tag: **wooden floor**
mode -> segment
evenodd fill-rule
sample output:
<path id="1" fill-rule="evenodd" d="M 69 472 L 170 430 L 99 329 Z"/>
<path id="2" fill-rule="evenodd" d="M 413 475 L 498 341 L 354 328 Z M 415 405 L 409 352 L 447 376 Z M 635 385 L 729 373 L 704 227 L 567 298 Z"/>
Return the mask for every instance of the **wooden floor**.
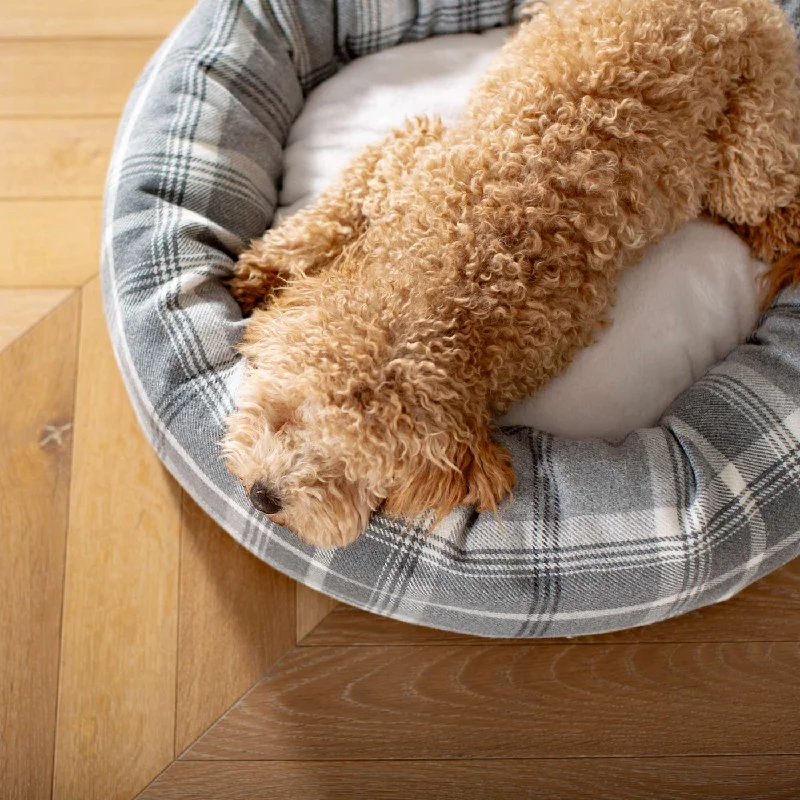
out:
<path id="1" fill-rule="evenodd" d="M 190 0 L 0 0 L 0 230 L 5 244 L 0 273 L 0 800 L 126 800 L 140 798 L 439 799 L 536 798 L 800 798 L 800 562 L 788 566 L 725 604 L 650 628 L 577 641 L 489 642 L 403 625 L 344 608 L 295 584 L 249 556 L 198 510 L 160 465 L 138 428 L 117 372 L 105 329 L 97 280 L 100 200 L 111 141 L 125 97 L 144 62 L 190 4 Z"/>

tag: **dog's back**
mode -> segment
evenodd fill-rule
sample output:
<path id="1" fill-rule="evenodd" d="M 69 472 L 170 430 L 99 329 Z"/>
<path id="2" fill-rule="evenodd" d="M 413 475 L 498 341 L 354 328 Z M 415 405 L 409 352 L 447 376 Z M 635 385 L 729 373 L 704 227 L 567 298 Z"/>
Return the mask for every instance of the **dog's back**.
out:
<path id="1" fill-rule="evenodd" d="M 471 353 L 470 368 L 461 373 L 497 412 L 530 393 L 566 367 L 576 349 L 590 344 L 613 301 L 620 271 L 638 261 L 644 248 L 706 209 L 731 221 L 761 220 L 771 208 L 788 204 L 797 193 L 800 137 L 796 129 L 800 104 L 793 31 L 772 0 L 584 0 L 542 10 L 520 28 L 475 90 L 466 115 L 398 182 L 396 205 L 390 196 L 386 207 L 405 212 L 402 226 L 377 220 L 362 244 L 367 264 L 370 251 L 406 253 L 403 260 L 375 259 L 376 279 L 408 283 L 416 298 L 399 330 L 429 329 L 430 315 L 449 322 L 447 336 L 453 347 Z M 764 163 L 755 175 L 743 175 L 735 160 L 750 152 Z M 457 320 L 458 342 L 452 340 L 452 320 Z"/>

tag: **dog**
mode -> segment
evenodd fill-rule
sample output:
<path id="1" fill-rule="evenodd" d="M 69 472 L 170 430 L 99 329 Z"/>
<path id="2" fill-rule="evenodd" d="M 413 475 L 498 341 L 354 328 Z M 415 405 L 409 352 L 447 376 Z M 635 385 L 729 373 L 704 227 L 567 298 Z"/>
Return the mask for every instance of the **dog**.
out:
<path id="1" fill-rule="evenodd" d="M 359 154 L 317 201 L 254 241 L 237 261 L 229 289 L 250 318 L 241 350 L 248 361 L 235 412 L 230 415 L 222 448 L 228 467 L 242 482 L 256 510 L 319 547 L 345 546 L 362 534 L 373 512 L 435 524 L 459 504 L 496 511 L 515 485 L 509 453 L 493 439 L 491 420 L 565 369 L 577 350 L 591 344 L 606 321 L 622 271 L 637 264 L 647 246 L 704 212 L 728 222 L 749 242 L 756 256 L 769 264 L 767 300 L 800 276 L 800 75 L 794 32 L 773 0 L 575 0 L 532 9 L 473 91 L 461 120 L 447 129 L 438 119 L 416 118 Z"/>

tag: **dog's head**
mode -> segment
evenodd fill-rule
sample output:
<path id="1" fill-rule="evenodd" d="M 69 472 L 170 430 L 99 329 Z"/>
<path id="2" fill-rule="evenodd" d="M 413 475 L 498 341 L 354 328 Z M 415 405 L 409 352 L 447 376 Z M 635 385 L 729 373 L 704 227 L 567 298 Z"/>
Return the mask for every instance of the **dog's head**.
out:
<path id="1" fill-rule="evenodd" d="M 224 452 L 229 469 L 241 479 L 255 507 L 308 542 L 323 547 L 343 546 L 355 540 L 366 527 L 371 514 L 380 508 L 391 515 L 410 519 L 431 512 L 438 521 L 457 505 L 475 505 L 479 510 L 494 509 L 514 484 L 509 455 L 492 440 L 486 411 L 474 407 L 450 372 L 425 359 L 397 356 L 377 328 L 335 332 L 301 316 L 289 314 L 259 316 L 256 312 L 244 350 L 249 365 L 240 390 L 237 410 L 229 417 Z"/>

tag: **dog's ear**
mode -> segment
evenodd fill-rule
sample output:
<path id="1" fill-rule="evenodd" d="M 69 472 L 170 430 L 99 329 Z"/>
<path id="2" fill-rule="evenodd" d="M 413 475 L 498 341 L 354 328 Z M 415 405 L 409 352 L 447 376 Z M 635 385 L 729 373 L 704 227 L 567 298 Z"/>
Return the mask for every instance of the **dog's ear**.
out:
<path id="1" fill-rule="evenodd" d="M 434 512 L 436 524 L 458 505 L 472 505 L 479 511 L 496 510 L 503 497 L 514 488 L 514 475 L 509 454 L 493 441 L 488 433 L 477 435 L 469 444 L 457 443 L 447 452 L 448 460 L 454 468 L 442 467 L 429 461 L 409 476 L 385 499 L 384 510 L 388 515 L 411 518 L 427 512 Z"/>

